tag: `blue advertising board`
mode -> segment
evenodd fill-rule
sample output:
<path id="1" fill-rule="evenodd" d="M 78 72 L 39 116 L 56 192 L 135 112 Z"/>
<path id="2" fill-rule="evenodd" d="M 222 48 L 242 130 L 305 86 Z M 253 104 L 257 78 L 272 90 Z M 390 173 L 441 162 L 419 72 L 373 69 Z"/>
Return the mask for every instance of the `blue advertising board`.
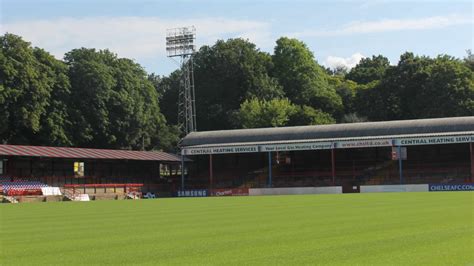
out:
<path id="1" fill-rule="evenodd" d="M 474 183 L 470 183 L 468 184 L 429 184 L 429 191 L 474 191 Z"/>
<path id="2" fill-rule="evenodd" d="M 208 190 L 202 189 L 200 190 L 181 190 L 177 191 L 177 197 L 206 197 L 209 195 Z"/>

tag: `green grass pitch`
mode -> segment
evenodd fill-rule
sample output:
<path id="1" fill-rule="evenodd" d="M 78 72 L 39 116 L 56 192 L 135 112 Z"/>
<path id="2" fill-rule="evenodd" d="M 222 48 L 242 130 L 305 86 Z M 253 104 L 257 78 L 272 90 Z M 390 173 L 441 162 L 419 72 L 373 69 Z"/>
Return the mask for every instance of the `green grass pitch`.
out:
<path id="1" fill-rule="evenodd" d="M 427 193 L 390 193 L 323 195 L 202 198 L 182 198 L 147 200 L 5 204 L 0 205 L 1 216 L 0 233 L 1 243 L 0 265 L 78 265 L 130 264 L 199 265 L 299 265 L 303 264 L 392 265 L 474 265 L 474 192 L 431 192 Z"/>

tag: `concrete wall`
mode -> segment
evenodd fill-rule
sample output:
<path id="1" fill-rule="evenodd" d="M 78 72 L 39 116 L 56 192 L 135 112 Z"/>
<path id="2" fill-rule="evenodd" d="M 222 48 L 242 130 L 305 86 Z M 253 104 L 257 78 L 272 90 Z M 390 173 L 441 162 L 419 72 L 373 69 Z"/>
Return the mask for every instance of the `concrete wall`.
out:
<path id="1" fill-rule="evenodd" d="M 427 192 L 429 189 L 428 184 L 416 184 L 412 185 L 382 185 L 364 186 L 360 186 L 360 192 L 363 193 L 384 192 Z"/>
<path id="2" fill-rule="evenodd" d="M 59 195 L 54 195 L 50 196 L 45 196 L 44 201 L 49 202 L 55 202 L 62 201 L 64 197 Z"/>
<path id="3" fill-rule="evenodd" d="M 279 188 L 253 188 L 249 189 L 249 196 L 266 195 L 291 195 L 314 194 L 338 194 L 342 193 L 342 187 L 338 186 L 332 187 L 301 187 Z"/>
<path id="4" fill-rule="evenodd" d="M 23 203 L 40 202 L 44 202 L 45 198 L 42 196 L 16 196 L 15 198 L 19 201 L 17 202 Z"/>

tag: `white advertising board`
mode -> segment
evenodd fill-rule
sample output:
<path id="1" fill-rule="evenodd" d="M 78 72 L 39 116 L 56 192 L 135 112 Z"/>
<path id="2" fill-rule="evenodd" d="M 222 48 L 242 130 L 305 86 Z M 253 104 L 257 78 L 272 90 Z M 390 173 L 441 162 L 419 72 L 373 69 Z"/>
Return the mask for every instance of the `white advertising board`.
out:
<path id="1" fill-rule="evenodd" d="M 182 155 L 192 155 L 213 154 L 217 154 L 238 153 L 249 153 L 258 152 L 259 150 L 257 145 L 253 145 L 251 146 L 238 146 L 218 147 L 202 148 L 198 147 L 194 147 L 186 148 L 182 150 Z"/>
<path id="2" fill-rule="evenodd" d="M 59 187 L 41 187 L 42 193 L 42 194 L 46 196 L 57 195 L 62 195 Z"/>
<path id="3" fill-rule="evenodd" d="M 260 151 L 263 152 L 284 151 L 305 150 L 313 150 L 330 149 L 334 146 L 332 142 L 310 142 L 306 143 L 282 144 L 260 145 Z"/>
<path id="4" fill-rule="evenodd" d="M 392 146 L 392 140 L 390 139 L 380 139 L 376 140 L 370 140 L 350 141 L 340 141 L 335 143 L 335 147 L 338 148 L 356 148 L 373 147 Z"/>
<path id="5" fill-rule="evenodd" d="M 445 144 L 465 143 L 474 142 L 474 135 L 468 135 L 464 136 L 442 136 L 438 137 L 418 138 L 405 138 L 395 139 L 394 141 L 394 145 L 398 146 L 398 145 L 402 146 L 421 145 Z"/>

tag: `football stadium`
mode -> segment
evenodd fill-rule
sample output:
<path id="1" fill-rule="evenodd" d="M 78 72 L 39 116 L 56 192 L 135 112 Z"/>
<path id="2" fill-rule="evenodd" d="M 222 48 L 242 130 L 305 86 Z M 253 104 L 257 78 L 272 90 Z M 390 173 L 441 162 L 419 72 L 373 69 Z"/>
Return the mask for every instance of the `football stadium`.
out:
<path id="1" fill-rule="evenodd" d="M 192 132 L 181 140 L 181 156 L 163 152 L 10 145 L 0 145 L 0 169 L 3 200 L 10 202 L 114 199 L 140 198 L 144 196 L 181 197 L 315 194 L 331 194 L 377 192 L 421 192 L 454 190 L 471 191 L 474 172 L 474 117 L 446 118 L 294 127 Z"/>
<path id="2" fill-rule="evenodd" d="M 192 132 L 181 141 L 182 156 L 155 152 L 7 145 L 0 145 L 2 202 L 50 202 L 34 204 L 1 204 L 2 261 L 6 264 L 29 264 L 35 260 L 43 264 L 215 264 L 219 262 L 233 264 L 410 264 L 466 265 L 473 262 L 472 248 L 474 231 L 472 224 L 474 160 L 474 117 L 450 118 L 260 129 Z"/>
<path id="3" fill-rule="evenodd" d="M 120 0 L 108 1 L 21 0 L 0 2 L 0 265 L 415 265 L 474 265 L 474 102 L 473 1 L 198 1 Z"/>

